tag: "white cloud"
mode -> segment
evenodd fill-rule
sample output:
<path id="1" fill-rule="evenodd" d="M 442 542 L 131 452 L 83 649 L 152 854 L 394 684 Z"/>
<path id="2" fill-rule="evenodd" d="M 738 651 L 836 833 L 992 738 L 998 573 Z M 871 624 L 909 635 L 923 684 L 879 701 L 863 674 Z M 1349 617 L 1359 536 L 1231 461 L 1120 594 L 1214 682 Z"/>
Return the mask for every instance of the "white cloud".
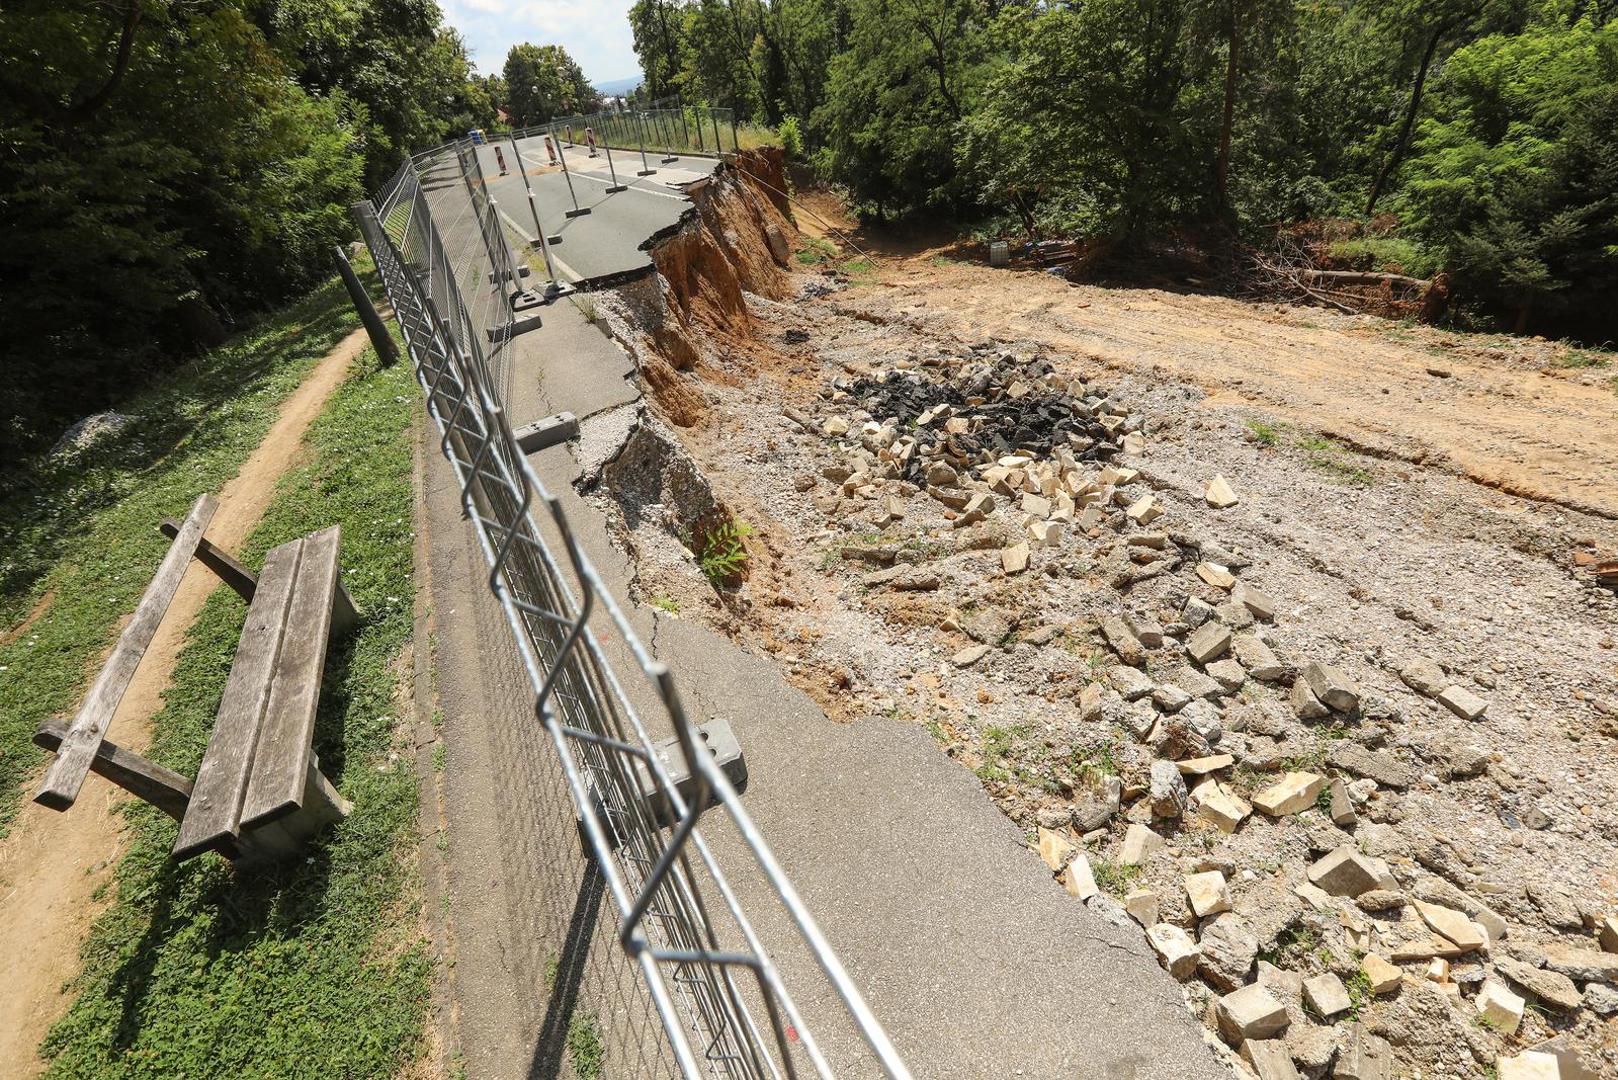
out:
<path id="1" fill-rule="evenodd" d="M 639 71 L 626 14 L 633 0 L 596 0 L 582 3 L 571 0 L 440 0 L 448 22 L 462 32 L 481 72 L 499 72 L 510 46 L 526 41 L 538 44 L 560 44 L 579 63 L 588 78 L 598 81 L 634 76 Z"/>

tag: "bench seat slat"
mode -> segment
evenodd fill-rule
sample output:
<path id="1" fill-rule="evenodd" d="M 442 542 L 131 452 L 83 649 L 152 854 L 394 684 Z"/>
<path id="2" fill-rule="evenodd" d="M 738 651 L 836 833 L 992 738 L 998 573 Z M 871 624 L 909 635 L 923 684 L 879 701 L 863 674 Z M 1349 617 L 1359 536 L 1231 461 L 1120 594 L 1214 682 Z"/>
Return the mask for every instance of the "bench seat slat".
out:
<path id="1" fill-rule="evenodd" d="M 52 809 L 67 810 L 76 799 L 114 715 L 183 578 L 193 554 L 217 508 L 217 499 L 207 493 L 199 496 L 145 592 L 130 623 L 123 630 L 113 652 L 100 671 L 74 721 L 64 737 L 35 797 L 35 801 Z"/>
<path id="2" fill-rule="evenodd" d="M 288 632 L 284 637 L 254 755 L 253 767 L 241 813 L 241 828 L 250 829 L 298 810 L 303 801 L 311 759 L 314 728 L 338 582 L 340 528 L 333 525 L 306 538 L 288 615 Z"/>
<path id="3" fill-rule="evenodd" d="M 175 858 L 184 859 L 213 848 L 231 855 L 243 799 L 253 762 L 256 744 L 288 618 L 299 563 L 305 541 L 299 539 L 268 551 L 234 658 L 210 741 L 194 781 L 191 799 L 174 848 Z"/>

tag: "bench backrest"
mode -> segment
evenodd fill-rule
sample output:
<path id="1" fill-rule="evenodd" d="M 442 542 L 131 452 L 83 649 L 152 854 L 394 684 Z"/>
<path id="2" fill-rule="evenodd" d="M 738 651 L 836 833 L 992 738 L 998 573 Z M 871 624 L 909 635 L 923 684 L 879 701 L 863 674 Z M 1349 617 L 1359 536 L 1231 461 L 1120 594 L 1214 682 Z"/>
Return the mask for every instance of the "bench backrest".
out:
<path id="1" fill-rule="evenodd" d="M 199 496 L 143 595 L 132 620 L 122 632 L 111 656 L 101 669 L 71 726 L 66 732 L 34 800 L 52 809 L 65 810 L 73 805 L 115 713 L 182 580 L 189 563 L 218 505 L 211 493 Z"/>

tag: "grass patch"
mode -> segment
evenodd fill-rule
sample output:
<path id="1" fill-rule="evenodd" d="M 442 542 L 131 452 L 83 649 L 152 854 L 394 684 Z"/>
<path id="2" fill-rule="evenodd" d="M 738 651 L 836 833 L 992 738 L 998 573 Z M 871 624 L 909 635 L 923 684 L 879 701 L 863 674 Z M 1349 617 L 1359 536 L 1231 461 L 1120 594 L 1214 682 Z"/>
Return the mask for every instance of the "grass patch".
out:
<path id="1" fill-rule="evenodd" d="M 871 280 L 876 275 L 876 265 L 873 259 L 862 257 L 845 260 L 840 267 L 843 274 L 849 278 L 851 282 L 858 284 Z"/>
<path id="2" fill-rule="evenodd" d="M 1304 454 L 1309 465 L 1335 482 L 1349 486 L 1368 487 L 1374 483 L 1376 474 L 1359 463 L 1358 459 L 1348 448 L 1334 440 L 1322 435 L 1309 435 L 1298 438 L 1296 445 Z"/>
<path id="3" fill-rule="evenodd" d="M 1278 445 L 1280 441 L 1281 426 L 1250 418 L 1245 424 L 1251 433 L 1254 441 L 1263 446 L 1272 448 Z"/>
<path id="4" fill-rule="evenodd" d="M 303 300 L 224 345 L 159 378 L 118 408 L 133 420 L 123 432 L 82 453 L 54 460 L 37 455 L 0 472 L 0 642 L 48 592 L 54 598 L 28 630 L 0 648 L 0 836 L 8 832 L 29 779 L 44 767 L 46 758 L 30 741 L 40 722 L 54 715 L 71 716 L 99 658 L 115 639 L 120 617 L 133 611 L 170 543 L 156 528 L 164 516 L 183 518 L 199 493 L 219 490 L 264 437 L 282 403 L 315 364 L 356 326 L 342 283 L 335 279 Z"/>
<path id="5" fill-rule="evenodd" d="M 1552 363 L 1557 367 L 1567 369 L 1607 368 L 1611 361 L 1611 355 L 1591 350 L 1574 348 L 1556 357 Z"/>
<path id="6" fill-rule="evenodd" d="M 410 753 L 396 721 L 399 661 L 412 636 L 413 562 L 410 422 L 416 401 L 408 364 L 377 372 L 369 352 L 363 366 L 342 385 L 307 435 L 308 461 L 283 477 L 263 521 L 246 544 L 245 561 L 258 566 L 267 548 L 327 524 L 341 523 L 344 579 L 364 615 L 357 633 L 334 647 L 323 690 L 314 744 L 323 768 L 354 805 L 353 815 L 321 836 L 303 858 L 239 874 L 215 854 L 176 865 L 167 857 L 177 829 L 172 820 L 139 802 L 128 803 L 128 848 L 117 869 L 117 901 L 96 921 L 85 947 L 74 1003 L 42 1046 L 52 1078 L 169 1077 L 390 1078 L 419 1056 L 433 964 L 418 924 L 419 886 L 413 863 L 418 799 Z M 205 749 L 246 609 L 234 593 L 220 588 L 190 630 L 162 710 L 155 719 L 151 757 L 191 776 Z"/>
<path id="7" fill-rule="evenodd" d="M 651 598 L 651 604 L 655 609 L 671 615 L 678 615 L 680 608 L 678 602 L 674 598 L 664 595 L 656 595 Z"/>
<path id="8" fill-rule="evenodd" d="M 576 1080 L 599 1080 L 603 1076 L 604 1058 L 604 1048 L 600 1034 L 598 1021 L 594 1013 L 581 1012 L 574 1015 L 569 1024 L 567 1039 L 567 1047 Z"/>
<path id="9" fill-rule="evenodd" d="M 1108 894 L 1121 899 L 1128 893 L 1143 871 L 1143 866 L 1123 863 L 1100 858 L 1091 859 L 1091 867 L 1097 886 Z"/>
<path id="10" fill-rule="evenodd" d="M 697 559 L 702 573 L 716 587 L 734 583 L 742 576 L 747 567 L 748 555 L 744 541 L 753 531 L 749 523 L 731 516 L 704 532 L 696 544 Z"/>
<path id="11" fill-rule="evenodd" d="M 1419 278 L 1429 278 L 1439 267 L 1431 254 L 1412 240 L 1389 236 L 1365 236 L 1339 241 L 1330 245 L 1329 254 L 1334 260 L 1359 266 L 1369 262 L 1369 269 L 1381 272 L 1398 273 Z"/>
<path id="12" fill-rule="evenodd" d="M 818 237 L 810 237 L 805 239 L 804 245 L 795 253 L 795 259 L 799 264 L 807 266 L 817 266 L 836 258 L 838 254 L 837 246 L 826 239 Z"/>

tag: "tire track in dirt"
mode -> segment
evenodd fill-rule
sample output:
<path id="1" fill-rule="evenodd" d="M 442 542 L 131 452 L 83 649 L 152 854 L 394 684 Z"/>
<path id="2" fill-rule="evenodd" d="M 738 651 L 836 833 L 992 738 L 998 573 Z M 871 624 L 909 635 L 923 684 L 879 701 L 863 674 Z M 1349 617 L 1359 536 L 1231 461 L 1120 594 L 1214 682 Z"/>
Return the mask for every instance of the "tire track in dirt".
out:
<path id="1" fill-rule="evenodd" d="M 116 808 L 129 796 L 100 777 L 90 775 L 74 807 L 63 814 L 26 802 L 11 833 L 0 844 L 0 1062 L 9 1062 L 8 1077 L 37 1077 L 45 1065 L 35 1056 L 39 1042 L 72 1001 L 64 985 L 77 973 L 80 950 L 90 926 L 108 900 L 95 898 L 124 847 L 124 829 Z M 294 463 L 306 431 L 368 343 L 364 330 L 355 330 L 322 359 L 286 401 L 262 441 L 218 494 L 219 507 L 209 528 L 208 539 L 228 551 L 237 551 L 265 513 L 277 480 Z M 138 751 L 148 745 L 150 720 L 159 710 L 186 632 L 219 582 L 211 572 L 193 560 L 110 725 L 108 738 Z"/>

